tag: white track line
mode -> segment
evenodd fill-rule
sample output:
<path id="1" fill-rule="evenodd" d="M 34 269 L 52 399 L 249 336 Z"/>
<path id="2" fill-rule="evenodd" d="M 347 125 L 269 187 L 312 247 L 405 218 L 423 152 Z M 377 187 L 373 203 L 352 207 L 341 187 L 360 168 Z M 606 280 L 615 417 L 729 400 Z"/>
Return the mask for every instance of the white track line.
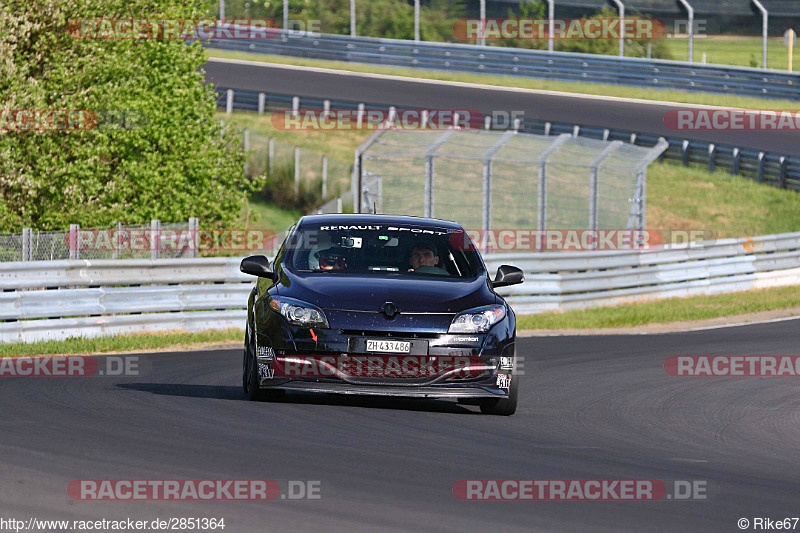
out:
<path id="1" fill-rule="evenodd" d="M 261 67 L 313 72 L 354 77 L 409 82 L 432 85 L 454 86 L 464 88 L 525 94 L 558 96 L 581 99 L 671 107 L 684 109 L 688 108 L 713 110 L 748 109 L 718 106 L 629 98 L 534 89 L 510 87 L 460 82 L 371 73 L 367 73 L 316 67 L 310 67 L 245 60 L 208 57 L 207 61 L 212 62 Z"/>

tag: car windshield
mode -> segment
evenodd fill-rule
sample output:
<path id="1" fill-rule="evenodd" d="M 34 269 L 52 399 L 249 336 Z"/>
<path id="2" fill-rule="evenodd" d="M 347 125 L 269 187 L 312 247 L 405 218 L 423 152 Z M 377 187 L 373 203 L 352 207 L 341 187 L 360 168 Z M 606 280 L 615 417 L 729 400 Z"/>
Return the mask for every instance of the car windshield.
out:
<path id="1" fill-rule="evenodd" d="M 479 273 L 480 265 L 477 252 L 464 231 L 440 227 L 384 224 L 362 225 L 313 225 L 299 228 L 289 244 L 285 263 L 290 269 L 303 272 L 332 273 L 386 274 L 447 278 L 473 278 Z"/>

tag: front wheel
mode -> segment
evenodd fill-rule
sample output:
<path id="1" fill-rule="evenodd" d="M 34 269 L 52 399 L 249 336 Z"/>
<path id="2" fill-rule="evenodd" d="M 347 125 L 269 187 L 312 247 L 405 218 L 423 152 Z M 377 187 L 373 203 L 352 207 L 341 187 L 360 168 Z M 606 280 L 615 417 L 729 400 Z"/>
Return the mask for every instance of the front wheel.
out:
<path id="1" fill-rule="evenodd" d="M 492 398 L 480 400 L 480 409 L 483 414 L 487 414 L 505 416 L 509 416 L 514 414 L 517 408 L 518 386 L 518 379 L 512 378 L 508 398 Z"/>

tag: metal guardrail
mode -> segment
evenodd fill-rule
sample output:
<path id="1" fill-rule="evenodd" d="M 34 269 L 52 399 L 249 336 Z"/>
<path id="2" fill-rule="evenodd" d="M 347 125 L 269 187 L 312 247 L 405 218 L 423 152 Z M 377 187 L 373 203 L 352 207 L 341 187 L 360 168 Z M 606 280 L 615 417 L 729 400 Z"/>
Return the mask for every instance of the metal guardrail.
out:
<path id="1" fill-rule="evenodd" d="M 0 309 L 0 342 L 27 342 L 154 331 L 243 328 L 246 316 L 246 301 L 254 279 L 238 271 L 239 258 L 201 258 L 197 259 L 62 261 L 0 264 Z M 692 243 L 680 248 L 665 248 L 651 251 L 500 253 L 484 255 L 490 273 L 501 264 L 515 264 L 526 272 L 526 283 L 500 289 L 518 314 L 583 308 L 667 297 L 714 294 L 775 286 L 800 285 L 800 232 L 743 239 L 727 239 L 711 242 Z"/>
<path id="2" fill-rule="evenodd" d="M 776 70 L 717 65 L 703 65 L 680 61 L 614 57 L 600 55 L 446 43 L 424 42 L 324 34 L 308 36 L 280 30 L 273 40 L 214 40 L 205 45 L 211 48 L 257 53 L 427 69 L 517 76 L 560 81 L 575 81 L 641 87 L 795 100 L 800 100 L 800 75 Z"/>
<path id="3" fill-rule="evenodd" d="M 721 169 L 737 175 L 776 187 L 800 191 L 800 157 L 762 151 L 746 148 L 667 136 L 668 147 L 659 159 L 706 167 L 710 170 Z M 320 110 L 325 108 L 343 110 L 363 111 L 376 110 L 387 112 L 393 107 L 397 109 L 411 109 L 406 107 L 305 97 L 301 98 L 290 95 L 237 90 L 216 86 L 218 107 L 231 111 L 235 109 L 258 112 L 285 110 L 294 108 Z M 567 133 L 583 137 L 607 140 L 619 140 L 647 147 L 654 147 L 662 136 L 649 133 L 564 123 L 558 123 L 527 119 L 519 123 L 519 132 L 546 135 L 558 135 Z"/>

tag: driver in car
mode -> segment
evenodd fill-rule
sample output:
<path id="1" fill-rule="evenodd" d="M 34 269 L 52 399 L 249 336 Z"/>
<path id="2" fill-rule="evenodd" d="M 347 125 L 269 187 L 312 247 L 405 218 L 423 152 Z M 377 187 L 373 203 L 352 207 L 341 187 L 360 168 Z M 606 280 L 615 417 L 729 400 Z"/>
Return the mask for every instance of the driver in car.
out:
<path id="1" fill-rule="evenodd" d="M 435 246 L 429 242 L 423 241 L 415 244 L 410 251 L 409 262 L 412 267 L 408 272 L 415 272 L 427 274 L 450 275 L 446 271 L 438 267 L 439 259 Z"/>

